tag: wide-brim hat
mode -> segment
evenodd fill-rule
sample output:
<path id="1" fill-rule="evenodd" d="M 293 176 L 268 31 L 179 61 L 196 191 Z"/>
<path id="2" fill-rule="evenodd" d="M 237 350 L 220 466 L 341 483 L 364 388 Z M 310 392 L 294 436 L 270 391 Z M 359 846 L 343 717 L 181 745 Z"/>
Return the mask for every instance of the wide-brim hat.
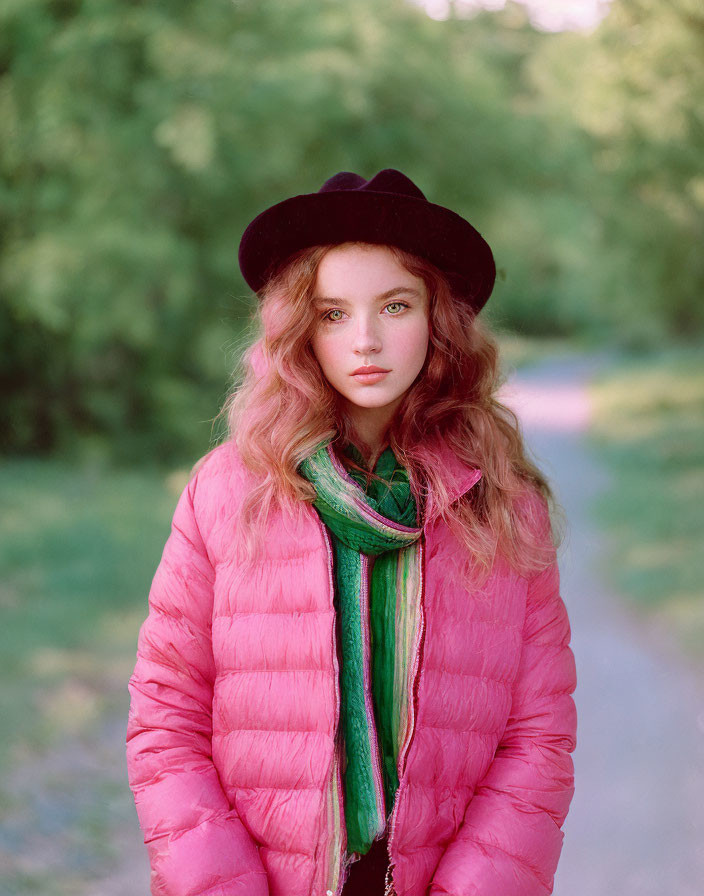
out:
<path id="1" fill-rule="evenodd" d="M 239 265 L 246 282 L 257 294 L 268 280 L 293 254 L 308 247 L 354 241 L 393 245 L 428 260 L 446 274 L 457 297 L 468 302 L 477 312 L 483 307 L 492 292 L 496 274 L 493 252 L 480 233 L 465 219 L 448 208 L 430 202 L 411 179 L 396 169 L 384 169 L 367 181 L 353 172 L 341 172 L 328 179 L 317 192 L 298 195 L 284 200 L 268 208 L 255 217 L 244 231 L 239 248 Z"/>

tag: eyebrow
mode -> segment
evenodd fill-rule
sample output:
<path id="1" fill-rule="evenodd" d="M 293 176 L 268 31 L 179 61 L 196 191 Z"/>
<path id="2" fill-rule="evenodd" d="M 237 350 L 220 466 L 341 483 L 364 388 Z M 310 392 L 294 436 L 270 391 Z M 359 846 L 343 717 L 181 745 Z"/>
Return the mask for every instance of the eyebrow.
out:
<path id="1" fill-rule="evenodd" d="M 412 287 L 398 286 L 384 292 L 376 296 L 376 301 L 380 302 L 388 299 L 394 296 L 402 294 L 406 294 L 421 298 L 420 291 Z M 314 301 L 316 305 L 320 305 L 328 303 L 349 307 L 351 303 L 347 299 L 332 297 L 323 297 L 315 296 Z"/>

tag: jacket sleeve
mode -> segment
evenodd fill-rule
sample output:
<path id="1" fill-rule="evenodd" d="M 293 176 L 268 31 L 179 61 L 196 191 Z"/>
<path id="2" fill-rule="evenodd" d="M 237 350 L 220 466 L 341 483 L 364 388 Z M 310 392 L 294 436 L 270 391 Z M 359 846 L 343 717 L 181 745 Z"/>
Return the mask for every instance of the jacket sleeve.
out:
<path id="1" fill-rule="evenodd" d="M 183 490 L 174 513 L 171 531 L 150 588 L 148 616 L 139 633 L 136 667 L 129 683 L 131 702 L 127 732 L 127 757 L 128 775 L 151 864 L 151 894 L 160 896 L 266 896 L 269 887 L 256 844 L 229 803 L 212 760 L 212 693 L 214 674 L 211 634 L 214 572 L 196 522 L 193 499 L 199 472 Z"/>
<path id="2" fill-rule="evenodd" d="M 429 890 L 430 896 L 544 896 L 553 892 L 553 879 L 562 846 L 562 827 L 574 792 L 572 752 L 576 745 L 576 709 L 571 695 L 577 685 L 574 658 L 569 646 L 570 629 L 566 608 L 560 595 L 558 563 L 555 556 L 550 566 L 529 580 L 521 657 L 513 689 L 511 714 L 491 766 L 477 788 L 464 816 L 463 824 L 441 858 Z"/>

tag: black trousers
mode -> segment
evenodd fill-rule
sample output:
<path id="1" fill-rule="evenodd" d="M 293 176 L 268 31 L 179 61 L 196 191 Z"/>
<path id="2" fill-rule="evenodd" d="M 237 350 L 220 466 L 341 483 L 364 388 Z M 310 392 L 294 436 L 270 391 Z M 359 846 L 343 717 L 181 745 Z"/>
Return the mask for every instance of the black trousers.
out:
<path id="1" fill-rule="evenodd" d="M 344 885 L 341 896 L 384 896 L 385 879 L 389 861 L 387 846 L 387 834 L 382 839 L 374 841 L 369 851 L 351 865 L 348 878 Z"/>

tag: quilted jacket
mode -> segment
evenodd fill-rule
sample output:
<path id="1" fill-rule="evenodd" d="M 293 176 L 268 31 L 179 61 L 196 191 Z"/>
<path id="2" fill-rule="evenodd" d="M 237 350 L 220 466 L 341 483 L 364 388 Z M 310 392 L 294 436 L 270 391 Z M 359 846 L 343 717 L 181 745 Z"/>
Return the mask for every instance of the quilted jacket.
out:
<path id="1" fill-rule="evenodd" d="M 275 515 L 270 523 L 266 551 L 251 568 L 239 562 L 232 523 L 251 480 L 232 442 L 212 450 L 180 495 L 169 536 L 150 589 L 148 616 L 140 631 L 136 666 L 130 681 L 131 704 L 127 735 L 128 774 L 151 863 L 152 896 L 338 896 L 344 883 L 345 842 L 338 737 L 340 694 L 331 540 L 313 507 L 303 503 L 299 521 Z M 458 542 L 443 520 L 428 516 L 421 538 L 424 575 L 422 634 L 415 659 L 414 728 L 399 761 L 399 788 L 390 822 L 391 891 L 400 896 L 543 896 L 550 893 L 563 839 L 561 828 L 573 794 L 572 752 L 576 744 L 575 671 L 567 613 L 560 593 L 557 559 L 544 571 L 526 579 L 498 562 L 486 584 L 474 593 L 461 586 L 457 574 Z M 468 491 L 482 473 L 465 465 L 443 441 L 437 446 L 453 500 Z M 541 537 L 548 538 L 547 506 L 535 495 L 542 512 Z"/>

